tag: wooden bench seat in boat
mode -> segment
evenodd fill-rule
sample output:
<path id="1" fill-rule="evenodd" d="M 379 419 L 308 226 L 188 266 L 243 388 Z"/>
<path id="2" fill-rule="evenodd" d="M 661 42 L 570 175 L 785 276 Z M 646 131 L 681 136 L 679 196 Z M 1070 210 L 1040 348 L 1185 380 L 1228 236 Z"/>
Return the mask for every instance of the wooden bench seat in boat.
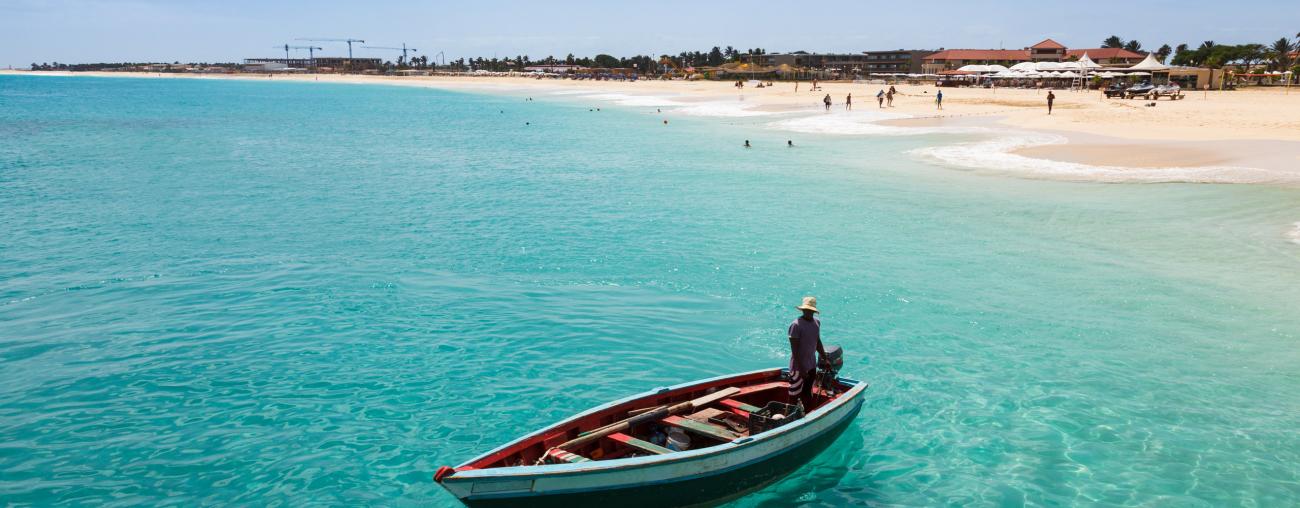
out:
<path id="1" fill-rule="evenodd" d="M 622 433 L 615 433 L 606 437 L 612 440 L 623 444 L 638 450 L 654 454 L 664 454 L 673 452 L 669 449 Z"/>
<path id="2" fill-rule="evenodd" d="M 590 460 L 585 457 L 572 453 L 557 448 L 553 448 L 547 451 L 547 457 L 562 463 L 573 463 L 586 462 Z"/>
<path id="3" fill-rule="evenodd" d="M 662 424 L 680 428 L 687 431 L 707 437 L 726 442 L 742 437 L 741 435 L 713 424 L 700 422 L 689 418 L 685 418 L 678 416 L 669 416 L 661 420 Z"/>
<path id="4" fill-rule="evenodd" d="M 739 401 L 732 399 L 724 399 L 718 402 L 723 406 L 731 409 L 742 416 L 748 416 L 749 414 L 760 410 L 761 408 Z"/>

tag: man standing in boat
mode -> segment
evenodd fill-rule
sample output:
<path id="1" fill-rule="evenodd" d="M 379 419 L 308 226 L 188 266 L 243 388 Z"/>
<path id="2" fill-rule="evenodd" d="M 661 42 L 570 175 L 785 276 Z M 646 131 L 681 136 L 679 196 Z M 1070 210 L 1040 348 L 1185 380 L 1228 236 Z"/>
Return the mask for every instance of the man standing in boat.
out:
<path id="1" fill-rule="evenodd" d="M 802 402 L 805 409 L 810 411 L 813 407 L 812 395 L 817 363 L 817 355 L 826 355 L 820 337 L 820 322 L 815 315 L 819 313 L 815 296 L 803 297 L 802 305 L 795 307 L 803 312 L 789 327 L 788 332 L 792 353 L 789 370 L 791 374 L 789 393 L 792 400 L 796 398 Z"/>

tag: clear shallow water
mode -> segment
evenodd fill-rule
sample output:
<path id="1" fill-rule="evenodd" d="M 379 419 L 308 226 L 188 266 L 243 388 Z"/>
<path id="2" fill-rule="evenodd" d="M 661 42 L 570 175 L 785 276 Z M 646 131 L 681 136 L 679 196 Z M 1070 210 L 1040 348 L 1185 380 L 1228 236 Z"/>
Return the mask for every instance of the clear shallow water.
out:
<path id="1" fill-rule="evenodd" d="M 769 118 L 661 117 L 635 105 L 588 112 L 590 98 L 490 96 L 405 88 L 219 81 L 0 77 L 0 501 L 17 504 L 300 504 L 455 505 L 430 479 L 433 471 L 590 406 L 660 385 L 784 363 L 783 329 L 799 296 L 818 295 L 828 338 L 850 353 L 846 372 L 873 384 L 864 411 L 835 448 L 789 478 L 735 505 L 1049 505 L 1285 506 L 1300 501 L 1300 248 L 1291 241 L 1300 206 L 1296 190 L 1246 186 L 1073 184 L 992 177 L 924 165 L 906 153 L 952 137 L 828 137 L 771 130 Z"/>

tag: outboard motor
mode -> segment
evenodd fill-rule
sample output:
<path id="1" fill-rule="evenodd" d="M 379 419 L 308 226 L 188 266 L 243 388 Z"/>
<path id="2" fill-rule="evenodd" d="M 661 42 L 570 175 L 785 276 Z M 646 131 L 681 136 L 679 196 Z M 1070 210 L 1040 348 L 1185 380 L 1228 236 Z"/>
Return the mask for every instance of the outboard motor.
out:
<path id="1" fill-rule="evenodd" d="M 830 346 L 825 348 L 825 354 L 820 357 L 818 364 L 816 380 L 817 385 L 823 393 L 832 394 L 836 394 L 838 373 L 841 369 L 843 365 L 842 350 L 841 346 Z"/>

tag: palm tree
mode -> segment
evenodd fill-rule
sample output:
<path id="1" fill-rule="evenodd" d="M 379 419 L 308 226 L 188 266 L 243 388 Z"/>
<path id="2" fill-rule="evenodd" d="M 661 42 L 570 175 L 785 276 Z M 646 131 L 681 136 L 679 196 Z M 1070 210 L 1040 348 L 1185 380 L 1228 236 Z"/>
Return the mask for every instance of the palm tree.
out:
<path id="1" fill-rule="evenodd" d="M 1174 50 L 1167 44 L 1163 44 L 1156 52 L 1156 57 L 1163 65 L 1172 52 Z"/>
<path id="2" fill-rule="evenodd" d="M 1123 46 L 1124 49 L 1137 53 L 1137 52 L 1141 52 L 1142 48 L 1140 42 L 1136 40 L 1131 40 L 1126 43 Z"/>
<path id="3" fill-rule="evenodd" d="M 1212 40 L 1208 40 L 1206 41 L 1205 41 L 1201 44 L 1200 49 L 1210 49 L 1214 47 L 1216 43 Z"/>
<path id="4" fill-rule="evenodd" d="M 1123 48 L 1125 45 L 1125 41 L 1116 35 L 1112 35 L 1104 40 L 1102 47 L 1105 48 Z"/>
<path id="5" fill-rule="evenodd" d="M 1273 53 L 1273 57 L 1278 69 L 1282 71 L 1286 71 L 1290 68 L 1292 63 L 1290 53 L 1295 50 L 1296 45 L 1291 43 L 1286 37 L 1282 37 L 1272 45 L 1271 50 Z"/>

